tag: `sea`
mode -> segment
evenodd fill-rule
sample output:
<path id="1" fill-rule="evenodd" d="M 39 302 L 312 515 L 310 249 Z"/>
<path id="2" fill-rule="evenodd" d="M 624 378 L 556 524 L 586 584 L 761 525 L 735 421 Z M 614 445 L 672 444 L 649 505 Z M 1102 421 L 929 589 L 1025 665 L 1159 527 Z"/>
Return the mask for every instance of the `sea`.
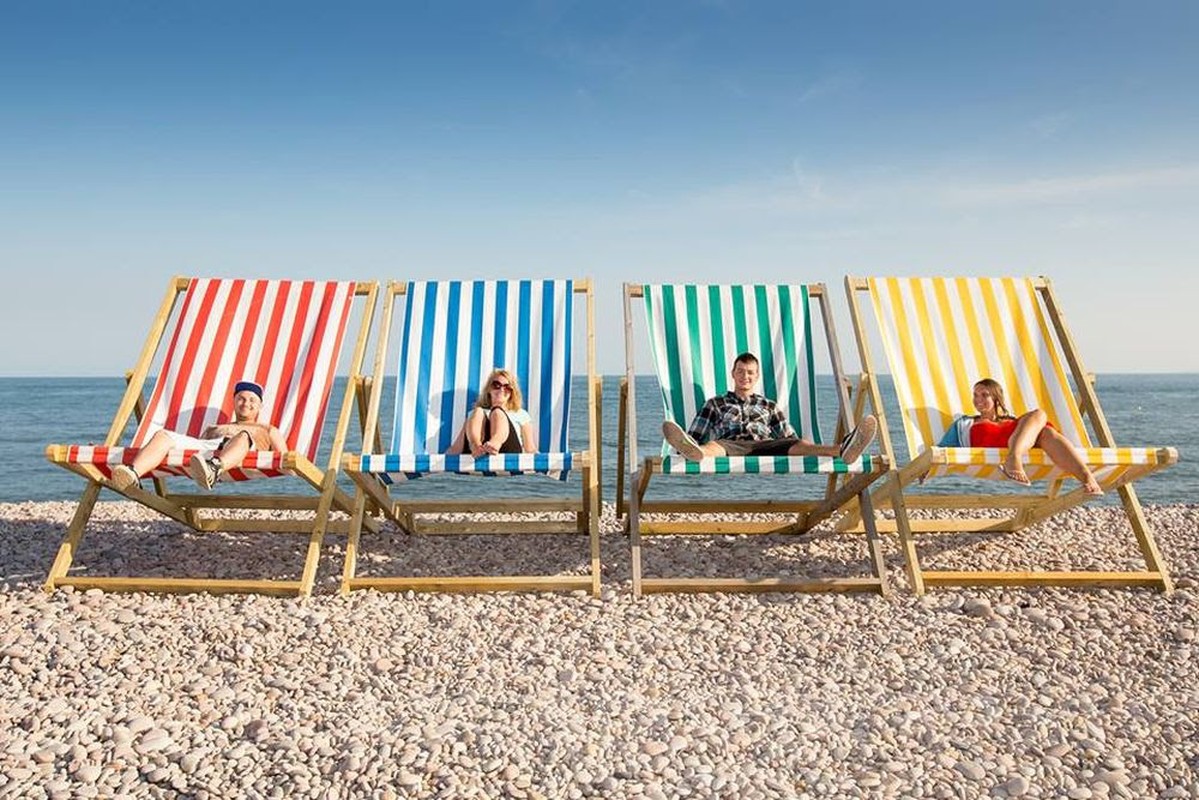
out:
<path id="1" fill-rule="evenodd" d="M 0 502 L 77 500 L 85 484 L 79 477 L 46 461 L 44 453 L 47 444 L 82 444 L 103 442 L 124 392 L 124 380 L 109 378 L 48 378 L 14 377 L 0 380 Z M 1199 503 L 1199 374 L 1104 374 L 1097 377 L 1097 390 L 1108 424 L 1119 446 L 1170 446 L 1179 450 L 1179 463 L 1135 483 L 1141 502 L 1157 504 Z M 705 476 L 697 478 L 661 476 L 650 485 L 650 496 L 659 499 L 702 496 L 707 499 L 813 498 L 824 492 L 825 480 L 809 476 Z M 576 471 L 563 482 L 536 475 L 509 479 L 451 476 L 435 476 L 405 483 L 396 489 L 396 496 L 427 499 L 508 498 L 578 495 L 580 476 Z M 619 376 L 606 376 L 602 381 L 601 448 L 602 500 L 611 501 L 616 495 Z M 655 377 L 648 375 L 636 377 L 638 456 L 658 455 L 661 445 L 662 400 Z M 919 492 L 1034 492 L 1006 482 L 942 478 L 929 481 Z M 586 379 L 578 377 L 572 389 L 570 436 L 572 447 L 584 447 L 587 425 Z M 826 442 L 831 439 L 837 412 L 835 385 L 831 376 L 817 377 L 819 418 Z M 880 380 L 901 463 L 907 460 L 893 388 L 884 374 Z M 339 402 L 344 395 L 345 378 L 336 384 L 317 465 L 326 464 Z M 269 493 L 310 493 L 303 481 L 289 477 L 272 480 Z M 358 418 L 354 414 L 346 452 L 360 452 L 361 441 Z M 384 442 L 388 441 L 392 399 L 386 395 L 395 382 L 389 380 L 383 403 Z M 262 481 L 217 487 L 222 492 L 262 492 Z M 176 479 L 179 491 L 193 491 L 195 487 L 184 478 Z M 1113 495 L 1094 502 L 1113 505 L 1119 500 Z M 126 443 L 132 432 L 132 424 L 121 439 Z M 342 476 L 347 489 L 353 485 Z"/>

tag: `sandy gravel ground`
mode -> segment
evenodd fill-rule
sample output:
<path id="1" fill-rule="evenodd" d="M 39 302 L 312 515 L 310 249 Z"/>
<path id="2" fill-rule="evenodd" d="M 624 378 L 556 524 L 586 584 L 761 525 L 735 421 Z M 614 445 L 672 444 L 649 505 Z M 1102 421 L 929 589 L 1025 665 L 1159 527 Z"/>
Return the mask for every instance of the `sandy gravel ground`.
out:
<path id="1" fill-rule="evenodd" d="M 631 598 L 627 546 L 609 507 L 604 519 L 605 595 L 336 595 L 344 539 L 327 539 L 316 596 L 306 602 L 263 597 L 114 595 L 40 589 L 73 503 L 0 504 L 0 798 L 53 797 L 907 797 L 1199 798 L 1199 506 L 1147 508 L 1179 590 L 1170 597 L 1144 590 L 940 590 L 920 599 L 906 591 L 896 542 L 886 541 L 897 596 L 680 595 Z M 285 535 L 197 535 L 127 503 L 103 503 L 77 563 L 79 571 L 98 574 L 294 577 L 302 560 L 303 539 Z M 1132 536 L 1115 508 L 1079 510 L 1020 535 L 921 536 L 929 567 L 1139 567 Z M 646 570 L 654 574 L 864 574 L 862 539 L 820 532 L 799 539 L 776 537 L 656 540 L 646 545 Z M 360 572 L 377 574 L 512 571 L 585 572 L 587 547 L 580 537 L 405 537 L 391 532 L 367 541 Z"/>

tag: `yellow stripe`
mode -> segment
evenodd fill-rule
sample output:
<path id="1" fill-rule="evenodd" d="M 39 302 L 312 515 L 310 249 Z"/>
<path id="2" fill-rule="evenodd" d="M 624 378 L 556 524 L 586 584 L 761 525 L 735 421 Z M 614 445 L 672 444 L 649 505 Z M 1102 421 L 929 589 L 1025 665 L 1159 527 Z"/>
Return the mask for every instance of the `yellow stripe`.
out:
<path id="1" fill-rule="evenodd" d="M 1028 289 L 1032 294 L 1034 306 L 1037 310 L 1037 315 L 1042 337 L 1046 342 L 1051 361 L 1051 367 L 1058 385 L 1062 393 L 1062 397 L 1078 438 L 1078 443 L 1085 447 L 1091 446 L 1091 441 L 1073 392 L 1071 391 L 1065 368 L 1059 357 L 1057 348 L 1052 346 L 1056 339 L 1049 329 L 1048 323 L 1041 311 L 1038 295 L 1030 280 L 1028 280 Z M 1057 424 L 1061 425 L 1062 421 L 1058 419 Z"/>
<path id="2" fill-rule="evenodd" d="M 933 284 L 940 315 L 941 326 L 952 364 L 953 372 L 950 385 L 944 388 L 949 395 L 947 409 L 951 412 L 956 411 L 968 413 L 971 409 L 972 379 L 968 374 L 963 356 L 963 344 L 959 336 L 959 332 L 955 324 L 949 294 L 949 280 L 937 278 Z"/>
<path id="3" fill-rule="evenodd" d="M 1020 287 L 1015 279 L 1002 279 L 1001 289 L 1009 306 L 1011 323 L 1018 334 L 1017 338 L 1024 358 L 1024 374 L 1032 385 L 1035 396 L 1035 405 L 1027 405 L 1020 413 L 1026 413 L 1036 408 L 1043 409 L 1057 425 L 1055 404 L 1048 390 L 1044 367 L 1040 362 L 1036 332 L 1031 327 L 1022 307 Z"/>
<path id="4" fill-rule="evenodd" d="M 1003 378 L 999 381 L 1003 384 L 1012 409 L 1028 409 L 1014 368 L 1012 354 L 1008 348 L 1006 337 L 997 334 L 1004 330 L 1005 315 L 1000 307 L 1000 298 L 994 293 L 992 281 L 980 280 L 979 284 L 986 309 L 986 314 L 991 326 L 992 336 L 1001 362 L 1000 366 L 1003 370 Z"/>
<path id="5" fill-rule="evenodd" d="M 954 282 L 963 310 L 963 316 L 968 326 L 967 332 L 976 363 L 983 373 L 969 377 L 970 389 L 970 397 L 963 397 L 963 404 L 965 409 L 972 411 L 972 392 L 973 384 L 985 377 L 990 377 L 994 371 L 976 323 L 981 317 L 979 310 L 975 307 L 973 297 L 970 290 L 973 281 L 959 277 Z"/>
<path id="6" fill-rule="evenodd" d="M 900 323 L 906 324 L 898 279 L 879 279 L 876 283 L 880 301 L 876 306 L 879 312 L 880 322 L 889 322 L 894 331 L 894 340 L 900 350 L 892 356 L 892 366 L 904 372 L 892 376 L 897 382 L 901 379 L 908 392 L 909 407 L 902 409 L 909 450 L 909 454 L 913 456 L 917 453 L 920 443 L 928 441 L 928 417 L 921 387 L 911 379 L 915 373 L 915 356 L 910 349 L 903 346 L 903 338 L 899 334 Z M 881 298 L 884 293 L 891 298 L 892 315 L 888 318 L 881 304 Z M 919 430 L 914 433 L 910 428 L 910 413 L 914 409 L 918 415 L 917 425 Z M 884 341 L 889 342 L 888 337 L 884 336 Z"/>
<path id="7" fill-rule="evenodd" d="M 923 284 L 916 280 L 908 280 L 926 348 L 925 359 L 929 367 L 930 394 L 935 394 L 936 400 L 933 408 L 938 414 L 941 430 L 945 429 L 952 416 L 950 412 L 952 406 L 948 391 L 948 382 L 942 368 L 941 360 L 935 352 L 929 352 L 928 348 L 934 347 L 938 338 L 934 331 L 934 321 L 942 332 L 948 329 L 943 320 L 933 320 Z M 931 413 L 928 418 L 928 425 L 924 431 L 926 444 L 935 445 L 937 440 L 931 431 L 932 417 Z M 909 338 L 909 347 L 914 349 L 914 338 Z M 940 283 L 939 279 L 934 279 L 934 283 Z"/>

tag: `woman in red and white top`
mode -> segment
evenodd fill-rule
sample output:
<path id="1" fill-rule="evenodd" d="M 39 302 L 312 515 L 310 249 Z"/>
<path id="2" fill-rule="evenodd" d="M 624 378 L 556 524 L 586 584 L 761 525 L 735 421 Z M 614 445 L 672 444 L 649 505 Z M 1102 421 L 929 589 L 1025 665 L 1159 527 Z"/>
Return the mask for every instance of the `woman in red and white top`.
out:
<path id="1" fill-rule="evenodd" d="M 1070 441 L 1055 428 L 1045 412 L 1038 408 L 1017 417 L 1012 415 L 1006 405 L 1003 388 L 997 381 L 986 377 L 973 386 L 973 404 L 978 414 L 972 417 L 962 417 L 954 422 L 939 446 L 959 446 L 1007 448 L 1008 453 L 1000 469 L 1011 480 L 1026 485 L 1031 482 L 1021 465 L 1032 446 L 1044 450 L 1055 465 L 1072 475 L 1082 483 L 1087 494 L 1095 496 L 1103 495 L 1103 490 Z"/>

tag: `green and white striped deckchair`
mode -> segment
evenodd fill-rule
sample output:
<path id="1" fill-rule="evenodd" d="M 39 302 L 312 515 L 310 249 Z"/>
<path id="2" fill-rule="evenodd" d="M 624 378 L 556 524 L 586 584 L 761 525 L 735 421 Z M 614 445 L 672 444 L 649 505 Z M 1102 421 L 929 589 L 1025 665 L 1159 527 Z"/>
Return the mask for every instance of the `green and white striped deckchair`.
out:
<path id="1" fill-rule="evenodd" d="M 665 418 L 686 428 L 707 399 L 730 390 L 732 365 L 739 352 L 753 352 L 760 360 L 762 379 L 758 392 L 778 403 L 798 435 L 815 443 L 822 442 L 816 403 L 812 305 L 818 303 L 841 401 L 838 432 L 847 429 L 850 411 L 824 285 L 625 285 L 627 375 L 622 389 L 621 420 L 629 434 L 619 439 L 618 470 L 623 474 L 626 448 L 631 476 L 628 505 L 635 592 L 700 590 L 751 591 L 887 590 L 881 550 L 873 530 L 867 538 L 873 576 L 869 578 L 805 579 L 797 578 L 764 579 L 641 578 L 640 535 L 646 534 L 695 533 L 801 533 L 810 529 L 856 498 L 868 503 L 867 486 L 887 471 L 885 458 L 864 456 L 849 464 L 838 458 L 793 456 L 729 456 L 690 461 L 672 452 L 664 441 L 660 455 L 638 463 L 635 404 L 628 402 L 634 387 L 633 305 L 638 299 L 644 311 L 656 372 L 662 391 Z M 759 474 L 826 475 L 827 488 L 820 501 L 797 501 L 785 498 L 729 505 L 714 501 L 647 501 L 645 495 L 654 474 L 686 475 Z M 792 516 L 783 522 L 710 521 L 697 516 L 734 511 L 780 511 Z M 690 514 L 684 522 L 641 520 L 643 513 Z"/>
<path id="2" fill-rule="evenodd" d="M 347 550 L 341 591 L 356 589 L 469 591 L 531 589 L 587 590 L 598 596 L 600 577 L 598 526 L 599 504 L 598 462 L 599 388 L 594 367 L 591 285 L 589 280 L 393 281 L 387 292 L 367 418 L 367 442 L 378 428 L 389 332 L 397 297 L 405 297 L 401 345 L 395 357 L 395 409 L 390 448 L 345 457 L 344 467 L 359 489 L 407 533 L 584 533 L 590 538 L 589 574 L 440 577 L 357 577 L 355 564 L 360 539 L 354 524 Z M 540 451 L 475 457 L 445 454 L 494 368 L 510 369 L 520 386 Z M 538 474 L 564 478 L 574 468 L 582 472 L 581 498 L 473 499 L 430 502 L 392 498 L 389 487 L 421 476 L 440 474 L 491 478 Z M 589 424 L 584 447 L 570 450 L 568 432 L 573 358 L 575 307 L 577 294 L 585 295 Z M 528 512 L 566 512 L 575 518 L 551 520 L 510 519 Z M 448 512 L 457 516 L 452 522 L 441 517 Z M 510 518 L 496 521 L 497 512 Z"/>
<path id="3" fill-rule="evenodd" d="M 958 414 L 972 414 L 972 386 L 987 376 L 1002 383 L 1015 416 L 1040 407 L 1077 450 L 1105 490 L 1118 489 L 1150 571 L 1135 572 L 953 572 L 921 570 L 910 534 L 912 530 L 946 531 L 1019 530 L 1088 500 L 1088 496 L 1038 448 L 1030 451 L 1023 467 L 1032 481 L 1049 480 L 1045 494 L 1026 489 L 1021 494 L 923 495 L 915 501 L 894 490 L 896 520 L 886 522 L 884 528 L 899 531 L 913 585 L 919 592 L 927 585 L 1152 585 L 1169 591 L 1169 577 L 1129 482 L 1176 462 L 1177 452 L 1169 447 L 1116 447 L 1099 406 L 1098 397 L 1066 327 L 1049 281 L 1044 278 L 891 278 L 845 279 L 865 374 L 876 375 L 862 322 L 859 293 L 867 294 L 896 390 L 910 459 L 894 476 L 905 493 L 915 482 L 940 476 L 1003 479 L 999 466 L 1007 455 L 1007 449 L 938 445 Z M 918 502 L 922 508 L 950 509 L 1000 507 L 1016 510 L 1005 519 L 952 516 L 909 521 L 906 503 Z M 880 425 L 883 452 L 898 464 L 877 384 L 871 381 L 868 387 Z M 1086 425 L 1088 420 L 1096 433 L 1093 439 Z M 857 516 L 843 520 L 849 528 Z"/>

